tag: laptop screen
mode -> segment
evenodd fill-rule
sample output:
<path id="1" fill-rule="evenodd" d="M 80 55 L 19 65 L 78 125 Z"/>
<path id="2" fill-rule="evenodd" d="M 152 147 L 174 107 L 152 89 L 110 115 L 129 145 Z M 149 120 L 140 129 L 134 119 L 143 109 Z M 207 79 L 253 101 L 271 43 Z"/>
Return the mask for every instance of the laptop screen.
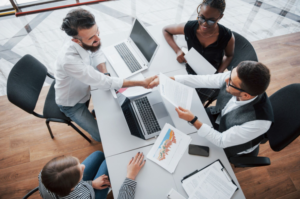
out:
<path id="1" fill-rule="evenodd" d="M 149 63 L 151 59 L 152 58 L 157 47 L 158 46 L 152 38 L 140 23 L 138 20 L 135 20 L 135 21 L 130 37 L 142 53 Z"/>

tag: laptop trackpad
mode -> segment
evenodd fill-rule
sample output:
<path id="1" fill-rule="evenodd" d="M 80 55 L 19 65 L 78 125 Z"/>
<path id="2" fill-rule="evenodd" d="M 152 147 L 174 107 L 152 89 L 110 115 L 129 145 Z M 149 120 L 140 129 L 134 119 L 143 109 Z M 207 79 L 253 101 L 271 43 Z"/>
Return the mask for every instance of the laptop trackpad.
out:
<path id="1" fill-rule="evenodd" d="M 161 103 L 157 103 L 153 105 L 152 106 L 156 116 L 157 116 L 157 119 L 160 119 L 165 117 L 168 116 L 168 113 L 163 102 L 159 102 Z"/>

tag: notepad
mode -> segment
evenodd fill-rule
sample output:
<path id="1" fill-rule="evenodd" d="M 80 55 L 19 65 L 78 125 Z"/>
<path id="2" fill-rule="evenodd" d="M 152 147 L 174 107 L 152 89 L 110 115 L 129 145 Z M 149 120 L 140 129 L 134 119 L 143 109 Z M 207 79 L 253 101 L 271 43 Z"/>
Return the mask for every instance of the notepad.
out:
<path id="1" fill-rule="evenodd" d="M 184 189 L 189 196 L 189 199 L 195 199 L 208 198 L 212 199 L 217 198 L 227 199 L 231 198 L 234 193 L 238 188 L 227 172 L 227 171 L 219 160 L 218 160 L 204 168 L 198 171 L 198 170 L 192 173 L 185 177 L 182 181 L 182 185 Z"/>

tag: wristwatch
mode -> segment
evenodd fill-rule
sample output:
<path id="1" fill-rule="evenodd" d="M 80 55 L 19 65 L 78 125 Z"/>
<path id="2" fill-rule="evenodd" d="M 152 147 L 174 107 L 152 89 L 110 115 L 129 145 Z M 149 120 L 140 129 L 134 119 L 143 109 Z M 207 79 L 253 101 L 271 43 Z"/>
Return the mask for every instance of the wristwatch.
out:
<path id="1" fill-rule="evenodd" d="M 106 75 L 111 76 L 110 73 L 103 73 Z"/>
<path id="2" fill-rule="evenodd" d="M 192 126 L 193 126 L 193 125 L 196 121 L 198 118 L 196 115 L 193 120 L 187 122 Z"/>

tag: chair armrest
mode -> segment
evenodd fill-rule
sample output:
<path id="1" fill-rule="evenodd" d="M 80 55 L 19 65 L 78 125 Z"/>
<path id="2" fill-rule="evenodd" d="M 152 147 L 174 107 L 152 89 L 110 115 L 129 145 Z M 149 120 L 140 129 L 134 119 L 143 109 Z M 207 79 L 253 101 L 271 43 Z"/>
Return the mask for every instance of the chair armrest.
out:
<path id="1" fill-rule="evenodd" d="M 55 79 L 54 76 L 53 76 L 47 72 L 47 76 L 53 79 Z"/>
<path id="2" fill-rule="evenodd" d="M 267 157 L 233 157 L 229 158 L 230 163 L 231 163 L 236 167 L 248 167 L 265 166 L 270 165 L 270 159 Z"/>

